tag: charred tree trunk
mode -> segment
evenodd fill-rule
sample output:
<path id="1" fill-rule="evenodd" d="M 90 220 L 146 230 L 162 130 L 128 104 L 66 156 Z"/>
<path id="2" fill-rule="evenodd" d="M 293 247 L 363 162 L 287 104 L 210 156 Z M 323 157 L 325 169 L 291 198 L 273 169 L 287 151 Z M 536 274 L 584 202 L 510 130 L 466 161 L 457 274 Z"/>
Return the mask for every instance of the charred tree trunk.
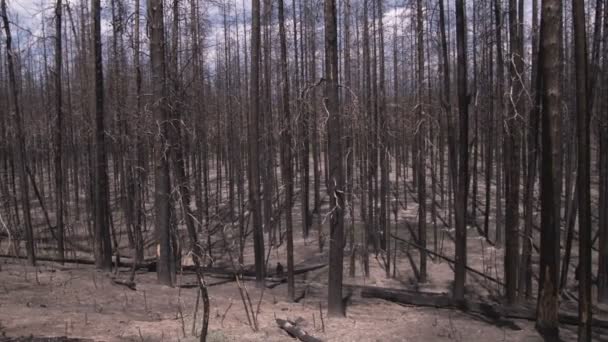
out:
<path id="1" fill-rule="evenodd" d="M 338 83 L 338 52 L 336 0 L 325 0 L 324 10 L 325 24 L 325 76 L 326 80 L 325 89 L 325 106 L 329 115 L 327 126 L 327 133 L 329 157 L 329 183 L 330 205 L 330 258 L 328 288 L 328 313 L 332 316 L 345 316 L 342 294 L 344 234 L 343 230 L 344 222 L 345 195 L 343 175 L 341 122 L 341 118 Z"/>
<path id="2" fill-rule="evenodd" d="M 94 107 L 96 127 L 95 132 L 95 215 L 95 251 L 96 267 L 106 270 L 110 270 L 112 266 L 112 252 L 110 236 L 110 227 L 109 186 L 106 144 L 106 132 L 104 104 L 104 90 L 103 77 L 101 23 L 100 15 L 101 11 L 99 0 L 92 0 L 92 24 L 94 70 L 93 74 L 94 86 Z"/>
<path id="3" fill-rule="evenodd" d="M 561 109 L 560 63 L 559 56 L 560 38 L 560 22 L 559 13 L 562 9 L 561 0 L 554 0 L 550 1 L 543 1 L 542 11 L 538 74 L 538 82 L 543 85 L 536 90 L 542 93 L 542 127 L 541 184 L 541 250 L 539 290 L 536 327 L 546 338 L 557 339 L 559 332 L 558 320 L 559 304 L 558 298 L 559 288 L 558 282 L 559 258 L 559 239 L 556 235 L 559 223 L 555 212 L 554 197 L 554 187 L 552 135 L 552 118 L 560 113 Z M 539 107 L 533 111 L 540 111 Z"/>
<path id="4" fill-rule="evenodd" d="M 283 178 L 283 183 L 286 189 L 285 200 L 286 235 L 287 243 L 287 269 L 288 297 L 292 302 L 295 298 L 294 271 L 293 240 L 292 213 L 293 189 L 292 170 L 291 141 L 292 137 L 291 132 L 291 118 L 289 96 L 289 83 L 287 59 L 287 41 L 285 29 L 284 0 L 278 0 L 278 13 L 281 57 L 281 70 L 282 86 L 283 124 L 281 128 L 282 136 L 281 152 L 282 158 Z"/>
<path id="5" fill-rule="evenodd" d="M 31 218 L 29 196 L 29 184 L 27 178 L 27 160 L 25 136 L 23 115 L 20 104 L 19 86 L 17 82 L 16 70 L 13 53 L 12 39 L 7 12 L 6 0 L 2 0 L 0 4 L 1 8 L 1 13 L 6 39 L 6 47 L 10 87 L 15 113 L 15 125 L 17 129 L 17 138 L 18 150 L 16 154 L 17 164 L 18 168 L 21 194 L 21 199 L 25 228 L 26 247 L 28 260 L 28 263 L 33 266 L 36 264 L 36 259 L 34 245 L 34 239 Z"/>
<path id="6" fill-rule="evenodd" d="M 63 194 L 64 190 L 63 179 L 62 153 L 63 137 L 62 138 L 63 122 L 62 93 L 62 0 L 57 0 L 55 8 L 55 105 L 56 113 L 55 136 L 55 180 L 56 202 L 56 216 L 58 251 L 58 256 L 61 261 L 65 258 L 64 244 L 64 198 Z"/>
<path id="7" fill-rule="evenodd" d="M 579 318 L 578 341 L 591 341 L 591 322 L 592 318 L 591 307 L 591 220 L 590 185 L 590 118 L 588 104 L 588 74 L 586 24 L 584 2 L 573 0 L 572 5 L 575 68 L 576 72 L 576 94 L 578 157 L 578 170 L 577 175 L 579 212 L 579 270 L 578 274 L 579 280 Z"/>
<path id="8" fill-rule="evenodd" d="M 253 218 L 254 250 L 255 257 L 256 279 L 257 285 L 262 287 L 264 283 L 265 268 L 264 251 L 264 243 L 261 206 L 260 197 L 260 180 L 258 162 L 259 154 L 258 154 L 260 138 L 259 129 L 260 105 L 260 92 L 259 88 L 260 84 L 261 35 L 260 18 L 260 0 L 252 0 L 252 14 L 251 47 L 250 112 L 248 133 L 249 143 L 249 157 L 248 161 L 249 167 L 249 203 Z"/>
<path id="9" fill-rule="evenodd" d="M 171 213 L 170 196 L 171 190 L 169 169 L 170 153 L 168 137 L 170 133 L 168 127 L 169 115 L 167 105 L 167 84 L 166 80 L 165 43 L 163 8 L 162 0 L 148 0 L 148 25 L 150 29 L 150 50 L 152 81 L 152 91 L 155 101 L 152 109 L 157 131 L 154 136 L 155 160 L 155 194 L 154 198 L 156 214 L 155 220 L 157 240 L 159 244 L 159 249 L 157 273 L 159 283 L 165 285 L 172 286 L 175 268 L 172 264 L 171 249 L 170 217 Z"/>
<path id="10" fill-rule="evenodd" d="M 456 241 L 454 298 L 458 300 L 464 300 L 464 289 L 466 277 L 466 220 L 468 171 L 468 106 L 469 98 L 467 92 L 467 80 L 466 31 L 466 21 L 464 4 L 463 0 L 457 0 L 456 5 L 457 47 L 458 83 L 459 115 L 459 140 L 458 185 L 456 208 Z"/>

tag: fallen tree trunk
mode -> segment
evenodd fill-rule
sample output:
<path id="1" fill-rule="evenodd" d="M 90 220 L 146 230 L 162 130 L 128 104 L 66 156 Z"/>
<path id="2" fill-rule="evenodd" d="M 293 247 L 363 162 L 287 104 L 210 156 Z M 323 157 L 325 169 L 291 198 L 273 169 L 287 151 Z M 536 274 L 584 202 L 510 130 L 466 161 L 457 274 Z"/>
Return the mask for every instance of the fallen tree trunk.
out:
<path id="1" fill-rule="evenodd" d="M 277 318 L 276 321 L 280 328 L 284 330 L 291 336 L 300 340 L 304 342 L 321 342 L 321 340 L 313 336 L 308 334 L 307 332 L 300 328 L 294 323 L 287 320 Z"/>
<path id="2" fill-rule="evenodd" d="M 377 298 L 386 300 L 397 303 L 418 306 L 452 309 L 460 310 L 464 312 L 479 314 L 497 321 L 507 318 L 535 321 L 537 316 L 535 309 L 521 306 L 511 307 L 499 304 L 471 301 L 473 300 L 457 301 L 453 300 L 452 297 L 446 294 L 390 289 L 386 288 L 363 286 L 359 286 L 362 298 Z M 570 313 L 561 311 L 559 314 L 559 322 L 563 324 L 574 325 L 578 325 L 578 318 L 577 314 Z M 608 329 L 608 321 L 594 317 L 592 322 L 592 326 Z"/>
<path id="3" fill-rule="evenodd" d="M 216 284 L 212 284 L 208 286 L 224 284 L 236 280 L 236 272 L 224 269 L 219 269 L 203 268 L 202 272 L 215 278 L 225 279 Z M 267 285 L 267 288 L 273 288 L 279 285 L 287 282 L 287 278 L 283 276 L 274 276 L 271 274 L 265 278 L 266 282 L 269 282 L 273 284 Z M 295 269 L 293 275 L 297 275 L 316 270 L 324 267 L 328 264 L 319 264 Z M 251 281 L 255 281 L 256 279 L 253 271 L 245 271 L 238 274 L 240 280 Z M 193 288 L 198 286 L 194 284 L 183 284 L 179 287 L 186 288 Z"/>
<path id="4" fill-rule="evenodd" d="M 200 270 L 205 274 L 213 275 L 217 277 L 225 277 L 225 279 L 234 279 L 235 274 L 237 274 L 246 280 L 250 280 L 247 278 L 255 278 L 255 272 L 252 267 L 248 267 L 236 273 L 232 269 L 213 267 L 204 267 Z M 299 268 L 294 270 L 294 275 L 298 275 L 319 269 L 328 265 L 324 263 Z M 67 258 L 63 261 L 67 263 L 89 265 L 94 265 L 95 263 L 93 259 L 79 258 Z M 144 263 L 136 264 L 136 269 L 146 269 L 150 272 L 156 272 L 156 262 L 146 261 Z M 272 282 L 282 282 L 286 280 L 286 277 L 282 276 L 278 276 L 272 273 L 269 273 L 267 279 Z M 59 258 L 49 257 L 37 257 L 38 261 L 60 262 Z M 19 256 L 3 254 L 0 254 L 0 258 L 9 258 L 26 259 L 26 256 Z M 183 266 L 182 271 L 187 271 L 195 272 L 197 268 L 193 265 L 191 266 Z M 118 266 L 121 267 L 133 267 L 133 263 L 129 262 L 121 261 Z"/>
<path id="5" fill-rule="evenodd" d="M 454 260 L 450 258 L 420 246 L 419 245 L 401 238 L 391 234 L 391 237 L 399 241 L 409 244 L 414 247 L 424 249 L 427 253 L 449 262 L 455 264 Z M 493 277 L 468 266 L 465 266 L 466 270 L 470 272 L 485 278 L 502 286 L 505 286 L 504 283 Z"/>
<path id="6" fill-rule="evenodd" d="M 88 265 L 94 265 L 95 261 L 91 259 L 81 258 L 64 258 L 63 261 L 65 263 L 77 264 Z M 51 257 L 37 256 L 37 260 L 40 261 L 57 262 L 61 262 L 60 258 Z M 22 259 L 26 259 L 28 257 L 20 255 L 18 256 L 6 254 L 0 254 L 0 258 Z M 121 261 L 118 266 L 121 267 L 132 267 L 134 263 L 130 262 Z M 148 268 L 150 264 L 146 263 L 136 264 L 137 268 Z M 113 264 L 114 266 L 117 260 L 113 259 Z"/>

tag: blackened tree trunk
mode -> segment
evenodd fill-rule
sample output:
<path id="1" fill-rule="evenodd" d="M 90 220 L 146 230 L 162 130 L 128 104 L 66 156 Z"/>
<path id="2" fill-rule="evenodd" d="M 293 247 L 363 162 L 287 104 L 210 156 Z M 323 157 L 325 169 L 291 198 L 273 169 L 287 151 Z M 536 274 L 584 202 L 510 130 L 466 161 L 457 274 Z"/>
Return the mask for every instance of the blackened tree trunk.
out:
<path id="1" fill-rule="evenodd" d="M 282 97 L 283 112 L 282 139 L 281 149 L 283 174 L 283 182 L 286 189 L 285 200 L 285 210 L 287 249 L 287 271 L 288 297 L 292 302 L 295 298 L 294 271 L 293 244 L 292 210 L 293 192 L 291 144 L 291 118 L 289 98 L 289 83 L 287 59 L 287 41 L 285 27 L 284 0 L 278 0 L 278 12 L 281 58 Z"/>
<path id="2" fill-rule="evenodd" d="M 599 149 L 600 160 L 599 175 L 599 206 L 598 210 L 599 214 L 599 245 L 598 268 L 598 301 L 603 303 L 608 302 L 608 96 L 601 96 L 600 101 L 600 126 Z M 604 4 L 603 50 L 602 81 L 604 92 L 608 87 L 608 4 Z"/>
<path id="3" fill-rule="evenodd" d="M 501 0 L 494 0 L 494 5 L 495 23 L 496 27 L 495 32 L 496 37 L 497 59 L 496 81 L 497 85 L 496 93 L 497 97 L 496 110 L 497 117 L 496 128 L 497 154 L 496 159 L 498 165 L 502 165 L 504 160 L 504 146 L 500 155 L 498 146 L 502 145 L 504 106 L 504 62 L 502 36 L 502 24 L 503 20 Z M 503 211 L 502 200 L 504 187 L 503 186 L 503 173 L 498 166 L 496 170 L 497 177 L 496 178 L 497 187 L 496 194 L 496 245 L 500 247 L 504 243 L 503 220 Z"/>
<path id="4" fill-rule="evenodd" d="M 534 102 L 531 107 L 527 128 L 527 142 L 526 161 L 527 165 L 524 189 L 524 226 L 523 241 L 520 272 L 519 279 L 519 299 L 530 298 L 531 294 L 532 278 L 532 252 L 533 230 L 534 198 L 534 187 L 536 180 L 538 153 L 539 117 L 540 115 L 541 83 L 538 75 L 539 63 L 537 35 L 538 27 L 538 0 L 533 0 L 532 9 L 532 57 L 531 88 L 533 87 Z"/>
<path id="5" fill-rule="evenodd" d="M 383 6 L 383 0 L 378 0 L 377 4 L 378 18 L 379 42 L 379 77 L 378 122 L 378 151 L 380 155 L 380 209 L 379 218 L 380 228 L 383 234 L 382 247 L 386 254 L 385 271 L 387 279 L 390 275 L 390 265 L 391 261 L 390 240 L 390 214 L 388 206 L 389 187 L 390 183 L 389 176 L 389 147 L 387 119 L 386 104 L 385 70 L 384 55 L 384 34 L 383 17 L 384 13 Z"/>
<path id="6" fill-rule="evenodd" d="M 150 31 L 150 49 L 152 84 L 152 92 L 154 99 L 153 112 L 156 130 L 154 137 L 155 161 L 155 203 L 156 215 L 155 219 L 157 239 L 159 247 L 157 274 L 159 283 L 170 286 L 174 277 L 172 273 L 176 269 L 171 264 L 170 204 L 169 148 L 168 143 L 169 131 L 167 126 L 169 117 L 167 105 L 167 95 L 165 49 L 163 7 L 162 0 L 148 0 L 148 24 Z"/>
<path id="7" fill-rule="evenodd" d="M 16 71 L 13 53 L 12 40 L 7 11 L 6 0 L 2 0 L 0 4 L 1 8 L 1 13 L 6 39 L 6 47 L 10 87 L 15 113 L 15 125 L 17 129 L 17 138 L 18 150 L 16 154 L 21 192 L 21 198 L 25 227 L 26 247 L 28 262 L 32 266 L 36 264 L 36 259 L 34 245 L 34 239 L 30 212 L 29 191 L 29 184 L 27 178 L 27 161 L 25 143 L 24 123 L 20 103 L 19 87 L 17 81 Z"/>
<path id="8" fill-rule="evenodd" d="M 417 34 L 417 61 L 418 65 L 417 72 L 417 119 L 418 123 L 417 138 L 417 177 L 418 203 L 419 206 L 418 215 L 418 243 L 420 247 L 419 251 L 420 257 L 419 282 L 426 282 L 427 275 L 426 258 L 426 215 L 426 160 L 425 156 L 426 152 L 425 148 L 425 119 L 423 116 L 423 106 L 424 62 L 424 45 L 423 40 L 424 36 L 422 4 L 422 0 L 417 0 L 417 22 L 416 26 Z"/>
<path id="9" fill-rule="evenodd" d="M 457 49 L 457 73 L 459 108 L 459 138 L 458 187 L 456 205 L 456 240 L 454 298 L 458 300 L 464 300 L 464 288 L 466 277 L 466 209 L 468 174 L 468 110 L 466 42 L 466 21 L 464 4 L 463 0 L 456 0 Z"/>
<path id="10" fill-rule="evenodd" d="M 265 267 L 264 256 L 264 243 L 260 197 L 260 182 L 258 162 L 259 158 L 258 154 L 260 137 L 259 130 L 260 102 L 259 80 L 261 52 L 260 0 L 252 0 L 251 52 L 250 105 L 250 112 L 248 134 L 249 142 L 249 202 L 252 214 L 256 280 L 258 286 L 263 286 L 264 282 Z"/>
<path id="11" fill-rule="evenodd" d="M 338 81 L 338 50 L 336 0 L 325 0 L 324 10 L 325 14 L 325 76 L 326 80 L 325 89 L 325 106 L 329 114 L 327 126 L 327 133 L 329 157 L 329 183 L 330 205 L 330 257 L 328 289 L 328 314 L 332 316 L 341 316 L 345 315 L 342 294 L 343 262 L 343 235 L 345 195 L 344 188 L 341 140 L 341 126 Z"/>
<path id="12" fill-rule="evenodd" d="M 444 0 L 439 0 L 439 14 L 441 43 L 441 48 L 443 71 L 442 107 L 444 108 L 447 119 L 448 151 L 448 164 L 450 165 L 448 175 L 450 178 L 453 189 L 448 190 L 453 190 L 457 188 L 457 171 L 455 166 L 456 164 L 456 143 L 454 135 L 454 121 L 452 117 L 451 106 L 450 73 L 450 64 L 448 56 L 449 53 L 447 40 L 446 29 L 445 11 Z"/>
<path id="13" fill-rule="evenodd" d="M 63 124 L 62 91 L 62 0 L 57 0 L 55 10 L 55 105 L 56 113 L 55 136 L 55 165 L 56 217 L 58 248 L 58 256 L 61 262 L 65 258 L 64 245 L 64 211 L 63 204 L 64 200 L 63 195 L 63 180 L 62 151 L 63 140 L 62 136 Z"/>
<path id="14" fill-rule="evenodd" d="M 106 133 L 105 123 L 103 74 L 101 33 L 100 0 L 92 0 L 91 12 L 92 18 L 93 53 L 94 63 L 93 81 L 94 85 L 94 109 L 96 126 L 95 133 L 95 181 L 92 180 L 95 185 L 95 213 L 94 217 L 95 231 L 95 253 L 96 267 L 105 270 L 110 270 L 112 266 L 112 253 L 110 235 L 109 186 L 107 158 L 105 137 Z"/>
<path id="15" fill-rule="evenodd" d="M 135 208 L 136 222 L 134 229 L 135 251 L 135 261 L 138 263 L 142 262 L 144 257 L 144 241 L 142 228 L 145 215 L 143 205 L 143 190 L 145 177 L 143 163 L 143 150 L 144 148 L 143 139 L 139 133 L 136 138 L 136 146 L 133 150 L 133 158 L 136 162 L 132 172 L 135 193 L 134 194 L 135 202 L 133 206 Z M 135 23 L 134 28 L 134 58 L 135 80 L 136 102 L 136 118 L 139 119 L 141 115 L 142 100 L 141 102 L 142 79 L 140 61 L 140 0 L 135 0 L 135 6 L 134 19 Z"/>
<path id="16" fill-rule="evenodd" d="M 511 104 L 505 132 L 505 194 L 506 198 L 505 213 L 505 226 L 506 244 L 504 270 L 505 268 L 506 297 L 510 305 L 517 301 L 517 294 L 519 259 L 519 199 L 520 177 L 520 121 L 523 114 L 522 110 L 523 104 L 523 58 L 520 41 L 520 29 L 517 5 L 517 0 L 509 0 L 509 25 L 510 51 L 509 67 L 511 83 L 510 96 L 509 100 Z"/>
<path id="17" fill-rule="evenodd" d="M 578 170 L 577 175 L 579 211 L 579 273 L 579 318 L 578 341 L 591 341 L 591 304 L 591 220 L 590 185 L 590 118 L 587 98 L 588 72 L 585 10 L 583 1 L 572 0 L 572 7 L 575 67 L 576 83 L 576 94 L 578 157 Z"/>
<path id="18" fill-rule="evenodd" d="M 542 128 L 541 183 L 541 248 L 539 292 L 537 307 L 537 319 L 536 328 L 545 336 L 550 339 L 557 339 L 559 334 L 558 317 L 559 302 L 558 269 L 559 255 L 555 252 L 560 250 L 554 245 L 559 245 L 559 240 L 556 235 L 557 216 L 555 212 L 554 197 L 554 187 L 552 135 L 552 118 L 561 112 L 560 57 L 560 18 L 559 14 L 562 9 L 561 0 L 543 1 L 542 8 L 541 31 L 539 55 L 538 78 L 537 82 L 541 82 L 542 96 Z"/>

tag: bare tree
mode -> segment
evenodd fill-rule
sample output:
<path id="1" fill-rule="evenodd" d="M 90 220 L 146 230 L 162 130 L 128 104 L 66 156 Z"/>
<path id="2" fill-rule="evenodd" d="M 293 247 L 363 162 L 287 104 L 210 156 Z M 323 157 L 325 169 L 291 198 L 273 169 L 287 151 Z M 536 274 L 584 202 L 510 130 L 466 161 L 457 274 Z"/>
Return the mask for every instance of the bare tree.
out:
<path id="1" fill-rule="evenodd" d="M 261 39 L 260 16 L 260 0 L 252 0 L 251 52 L 250 105 L 250 110 L 248 134 L 249 154 L 249 203 L 253 218 L 252 222 L 253 226 L 256 279 L 258 286 L 263 286 L 264 282 L 265 269 L 264 250 L 264 243 L 262 223 L 262 216 L 260 198 L 260 180 L 258 164 L 258 152 L 260 136 L 259 132 L 260 102 L 259 80 L 260 70 L 261 51 L 260 44 Z"/>
<path id="2" fill-rule="evenodd" d="M 458 174 L 458 186 L 456 206 L 456 241 L 454 297 L 458 300 L 464 300 L 464 287 L 466 279 L 466 264 L 467 260 L 466 251 L 466 210 L 467 194 L 469 153 L 468 148 L 468 109 L 469 101 L 467 91 L 467 84 L 466 29 L 466 20 L 463 0 L 457 0 L 456 4 L 457 46 L 458 89 L 459 109 L 459 151 Z"/>
<path id="3" fill-rule="evenodd" d="M 325 31 L 325 96 L 324 105 L 329 116 L 327 126 L 327 133 L 329 157 L 329 177 L 330 213 L 330 265 L 328 285 L 328 314 L 334 316 L 345 316 L 342 292 L 344 234 L 343 230 L 344 222 L 345 195 L 343 173 L 341 119 L 338 83 L 338 49 L 336 0 L 325 0 L 324 5 Z"/>
<path id="4" fill-rule="evenodd" d="M 291 151 L 292 147 L 291 142 L 292 138 L 291 129 L 291 117 L 289 96 L 290 94 L 289 85 L 287 53 L 287 42 L 285 26 L 284 4 L 283 0 L 278 0 L 278 15 L 280 35 L 281 65 L 283 117 L 281 151 L 282 155 L 283 181 L 286 188 L 285 201 L 285 210 L 287 249 L 288 299 L 295 300 L 294 270 L 292 212 L 293 190 L 293 183 L 292 160 Z"/>
<path id="5" fill-rule="evenodd" d="M 2 0 L 0 4 L 1 8 L 1 13 L 6 39 L 6 48 L 9 76 L 9 80 L 15 115 L 15 125 L 17 129 L 17 138 L 18 150 L 16 154 L 17 158 L 17 163 L 19 170 L 19 174 L 21 197 L 25 227 L 26 246 L 28 262 L 32 266 L 36 264 L 36 258 L 34 246 L 34 236 L 32 227 L 28 177 L 28 172 L 25 136 L 23 115 L 20 104 L 20 96 L 13 53 L 12 38 L 7 11 L 6 0 Z"/>
<path id="6" fill-rule="evenodd" d="M 169 115 L 167 107 L 167 86 L 166 77 L 164 21 L 162 0 L 148 0 L 148 23 L 150 35 L 150 53 L 152 80 L 152 92 L 155 99 L 153 109 L 155 125 L 154 141 L 155 145 L 155 193 L 154 200 L 156 211 L 156 232 L 159 249 L 157 273 L 159 283 L 170 286 L 173 284 L 174 275 L 172 273 L 175 269 L 171 264 L 170 207 L 170 198 L 169 151 L 168 140 L 169 132 L 168 125 Z"/>
<path id="7" fill-rule="evenodd" d="M 588 105 L 588 72 L 587 49 L 585 10 L 583 2 L 573 0 L 572 5 L 573 31 L 576 78 L 577 141 L 578 165 L 577 180 L 579 209 L 578 213 L 579 231 L 579 264 L 578 269 L 579 291 L 579 318 L 578 341 L 591 341 L 591 322 L 592 318 L 591 305 L 591 220 L 590 181 L 590 117 Z"/>
<path id="8" fill-rule="evenodd" d="M 561 90 L 559 77 L 560 71 L 560 58 L 559 54 L 561 26 L 559 13 L 563 8 L 560 0 L 543 1 L 542 10 L 540 45 L 538 61 L 540 65 L 536 68 L 539 72 L 537 82 L 543 86 L 536 90 L 542 93 L 542 144 L 541 167 L 541 254 L 539 290 L 536 328 L 549 339 L 558 339 L 558 310 L 559 306 L 558 295 L 558 269 L 559 255 L 555 246 L 560 241 L 556 236 L 557 225 L 554 201 L 554 183 L 552 145 L 552 118 L 561 112 Z"/>
<path id="9" fill-rule="evenodd" d="M 62 136 L 63 124 L 62 91 L 62 4 L 62 0 L 57 0 L 55 8 L 55 103 L 56 107 L 55 144 L 55 169 L 56 203 L 57 211 L 56 218 L 59 260 L 65 259 L 64 242 L 64 209 L 63 204 L 64 200 L 63 193 L 64 189 L 63 180 L 64 175 L 62 163 L 62 150 L 63 140 Z"/>

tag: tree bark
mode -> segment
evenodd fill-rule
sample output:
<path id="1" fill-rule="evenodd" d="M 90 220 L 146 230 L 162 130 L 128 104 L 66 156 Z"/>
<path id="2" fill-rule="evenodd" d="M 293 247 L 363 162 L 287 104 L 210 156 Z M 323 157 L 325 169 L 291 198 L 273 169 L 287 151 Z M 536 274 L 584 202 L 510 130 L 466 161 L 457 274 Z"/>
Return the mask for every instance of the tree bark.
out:
<path id="1" fill-rule="evenodd" d="M 559 52 L 560 44 L 560 21 L 559 14 L 562 9 L 561 0 L 551 0 L 543 1 L 542 10 L 540 45 L 538 61 L 539 65 L 537 69 L 539 73 L 537 82 L 542 83 L 542 87 L 538 87 L 537 92 L 542 92 L 542 130 L 541 183 L 541 249 L 539 291 L 537 306 L 537 320 L 536 327 L 546 338 L 557 339 L 559 334 L 558 314 L 559 310 L 559 295 L 558 274 L 559 250 L 559 238 L 555 235 L 560 226 L 555 212 L 554 193 L 554 187 L 552 135 L 552 118 L 561 112 L 561 87 L 559 78 L 560 70 Z"/>
<path id="2" fill-rule="evenodd" d="M 592 319 L 591 304 L 591 214 L 590 191 L 590 118 L 588 104 L 588 75 L 585 9 L 582 1 L 572 0 L 572 8 L 575 66 L 576 74 L 576 96 L 578 153 L 578 170 L 577 175 L 579 210 L 579 274 L 579 318 L 578 341 L 591 341 L 591 323 Z"/>
<path id="3" fill-rule="evenodd" d="M 170 133 L 168 127 L 169 114 L 167 106 L 167 86 L 166 78 L 165 45 L 163 6 L 162 0 L 148 0 L 148 24 L 150 31 L 150 51 L 152 82 L 152 93 L 155 100 L 152 108 L 156 132 L 154 136 L 155 170 L 155 216 L 156 234 L 160 249 L 158 260 L 157 275 L 159 283 L 169 286 L 173 284 L 175 266 L 171 264 L 170 203 L 170 196 L 171 190 L 169 170 L 170 151 L 168 138 Z"/>
<path id="4" fill-rule="evenodd" d="M 457 300 L 463 300 L 466 277 L 466 271 L 465 269 L 467 260 L 466 249 L 466 210 L 468 176 L 468 107 L 467 80 L 466 31 L 466 21 L 464 4 L 463 0 L 456 0 L 457 49 L 458 81 L 459 117 L 459 140 L 458 187 L 456 205 L 456 249 L 455 258 L 456 262 L 455 269 L 454 298 Z"/>
<path id="5" fill-rule="evenodd" d="M 107 170 L 106 133 L 104 101 L 104 89 L 102 55 L 100 4 L 100 0 L 93 0 L 91 5 L 94 67 L 93 77 L 94 93 L 94 109 L 96 126 L 95 133 L 95 192 L 95 217 L 94 221 L 95 225 L 95 251 L 96 267 L 105 270 L 110 270 L 112 266 L 112 250 L 110 236 L 109 182 Z"/>
<path id="6" fill-rule="evenodd" d="M 291 132 L 291 118 L 289 96 L 289 84 L 287 54 L 287 41 L 285 29 L 284 0 L 278 0 L 278 12 L 280 43 L 281 61 L 282 94 L 283 116 L 281 153 L 282 155 L 283 175 L 282 180 L 286 189 L 285 200 L 286 237 L 287 241 L 287 275 L 288 297 L 292 302 L 295 298 L 294 271 L 293 240 L 292 213 L 293 189 L 292 170 L 291 141 L 292 137 Z"/>
<path id="7" fill-rule="evenodd" d="M 329 157 L 329 183 L 330 209 L 330 256 L 328 288 L 328 315 L 333 316 L 345 316 L 342 296 L 343 261 L 344 235 L 343 229 L 344 223 L 345 196 L 343 175 L 341 122 L 341 118 L 338 83 L 338 50 L 336 0 L 325 0 L 324 7 L 325 33 L 325 96 L 324 105 L 329 116 L 327 126 L 327 133 Z"/>
<path id="8" fill-rule="evenodd" d="M 250 105 L 250 112 L 248 133 L 249 141 L 249 157 L 248 161 L 249 165 L 249 203 L 253 218 L 254 249 L 256 273 L 256 281 L 258 287 L 263 287 L 264 283 L 265 267 L 264 243 L 261 206 L 260 197 L 260 180 L 258 164 L 259 156 L 258 152 L 260 139 L 259 128 L 260 106 L 260 93 L 259 89 L 260 83 L 260 69 L 261 49 L 260 45 L 261 39 L 260 16 L 260 0 L 252 0 L 251 52 Z"/>
<path id="9" fill-rule="evenodd" d="M 506 295 L 509 304 L 514 304 L 517 300 L 518 271 L 519 267 L 519 201 L 520 179 L 520 121 L 523 114 L 523 58 L 520 41 L 520 26 L 517 5 L 517 0 L 509 0 L 509 24 L 510 52 L 509 65 L 511 84 L 510 96 L 509 100 L 511 104 L 508 118 L 506 118 L 505 147 L 505 193 L 506 197 L 505 212 L 505 226 L 506 244 L 504 268 L 505 269 Z"/>
<path id="10" fill-rule="evenodd" d="M 422 4 L 422 0 L 417 0 L 416 31 L 417 29 L 417 61 L 418 65 L 417 72 L 417 126 L 418 126 L 416 135 L 417 143 L 417 171 L 418 209 L 418 242 L 420 246 L 426 248 L 426 237 L 427 233 L 426 228 L 426 150 L 425 122 L 427 121 L 423 116 L 424 112 L 423 99 L 424 69 L 424 46 L 423 42 L 424 34 Z M 419 281 L 424 284 L 427 280 L 427 266 L 426 268 L 427 259 L 425 251 L 421 249 L 419 252 L 420 256 L 420 276 Z"/>
<path id="11" fill-rule="evenodd" d="M 62 135 L 63 125 L 62 90 L 62 0 L 57 0 L 55 8 L 55 107 L 56 113 L 55 136 L 55 180 L 56 202 L 56 217 L 58 248 L 58 255 L 61 260 L 65 257 L 64 244 L 64 210 L 63 205 L 64 199 L 63 192 L 64 188 L 63 181 L 62 151 L 63 139 Z"/>
<path id="12" fill-rule="evenodd" d="M 29 185 L 26 172 L 27 166 L 27 160 L 25 136 L 23 115 L 20 104 L 20 100 L 19 87 L 17 83 L 17 78 L 15 64 L 13 57 L 12 37 L 7 12 L 6 0 L 2 0 L 0 4 L 1 8 L 1 13 L 6 39 L 6 48 L 10 86 L 12 99 L 15 112 L 15 125 L 17 129 L 17 136 L 18 152 L 16 153 L 19 172 L 19 176 L 21 195 L 21 200 L 25 226 L 26 249 L 27 251 L 28 263 L 33 266 L 36 264 L 36 258 L 34 246 L 34 239 L 31 218 L 29 196 Z"/>

